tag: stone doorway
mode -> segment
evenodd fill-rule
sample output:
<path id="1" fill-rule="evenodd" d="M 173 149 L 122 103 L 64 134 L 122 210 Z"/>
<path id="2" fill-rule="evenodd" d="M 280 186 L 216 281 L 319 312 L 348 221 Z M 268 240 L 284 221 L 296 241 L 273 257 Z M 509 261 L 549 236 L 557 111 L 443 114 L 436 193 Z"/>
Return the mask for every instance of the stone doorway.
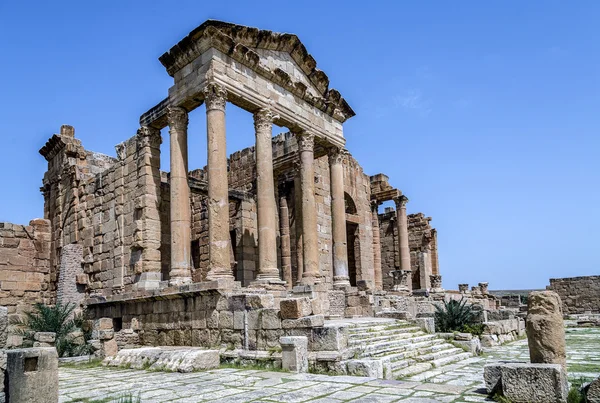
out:
<path id="1" fill-rule="evenodd" d="M 358 224 L 352 222 L 346 221 L 347 243 L 348 269 L 349 278 L 351 286 L 356 286 L 357 278 L 357 264 L 360 255 L 359 248 L 358 228 Z"/>

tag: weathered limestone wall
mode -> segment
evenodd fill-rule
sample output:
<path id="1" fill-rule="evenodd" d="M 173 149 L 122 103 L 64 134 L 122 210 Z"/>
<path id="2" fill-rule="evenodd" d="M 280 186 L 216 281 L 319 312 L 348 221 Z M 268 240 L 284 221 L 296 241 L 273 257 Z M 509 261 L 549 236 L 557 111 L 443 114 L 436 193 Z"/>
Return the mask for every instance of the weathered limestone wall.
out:
<path id="1" fill-rule="evenodd" d="M 160 132 L 149 129 L 140 129 L 136 135 L 116 147 L 118 159 L 88 152 L 74 136 L 74 129 L 69 126 L 62 126 L 60 135 L 54 135 L 40 152 L 48 161 L 48 170 L 44 177 L 45 215 L 52 223 L 51 270 L 54 283 L 60 269 L 61 253 L 63 246 L 76 243 L 82 245 L 84 266 L 83 271 L 88 277 L 86 281 L 89 292 L 109 295 L 131 289 L 143 273 L 150 272 L 159 273 L 161 268 L 160 247 L 161 234 L 159 209 L 160 193 Z"/>
<path id="2" fill-rule="evenodd" d="M 584 276 L 577 277 L 554 279 L 550 279 L 550 284 L 546 289 L 554 291 L 560 296 L 563 306 L 563 310 L 564 314 L 582 314 L 587 312 L 596 313 L 600 313 L 600 276 Z"/>
<path id="3" fill-rule="evenodd" d="M 8 307 L 8 314 L 21 313 L 30 309 L 35 302 L 49 303 L 54 302 L 56 295 L 55 280 L 54 275 L 50 270 L 50 221 L 42 219 L 35 219 L 30 222 L 28 226 L 6 223 L 0 223 L 0 305 Z"/>
<path id="4" fill-rule="evenodd" d="M 413 291 L 421 288 L 421 269 L 423 265 L 423 253 L 427 253 L 428 258 L 431 259 L 432 274 L 439 274 L 439 265 L 437 257 L 437 238 L 435 230 L 430 224 L 431 218 L 426 216 L 422 213 L 408 214 L 409 245 L 410 249 Z M 396 214 L 393 208 L 388 207 L 383 214 L 379 214 L 381 247 L 382 253 L 382 267 L 384 290 L 391 290 L 393 283 L 390 271 L 399 270 L 398 232 L 397 234 Z"/>

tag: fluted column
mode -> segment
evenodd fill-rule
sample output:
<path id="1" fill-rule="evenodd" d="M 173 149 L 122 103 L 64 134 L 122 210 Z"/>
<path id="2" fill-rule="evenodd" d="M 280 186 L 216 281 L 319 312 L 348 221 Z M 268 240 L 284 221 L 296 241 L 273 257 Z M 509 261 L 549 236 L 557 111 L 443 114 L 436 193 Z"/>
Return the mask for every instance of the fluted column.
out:
<path id="1" fill-rule="evenodd" d="M 229 216 L 228 183 L 225 118 L 226 92 L 223 87 L 215 83 L 208 83 L 204 90 L 207 117 L 208 173 L 208 212 L 209 246 L 209 271 L 206 278 L 210 280 L 223 279 L 233 279 L 230 254 Z"/>
<path id="2" fill-rule="evenodd" d="M 177 285 L 191 282 L 191 231 L 190 193 L 188 181 L 188 147 L 187 138 L 188 114 L 186 110 L 180 107 L 170 107 L 168 111 L 168 119 L 170 138 L 170 217 L 171 251 L 170 284 Z"/>
<path id="3" fill-rule="evenodd" d="M 396 205 L 397 220 L 400 261 L 400 270 L 411 271 L 410 253 L 408 235 L 408 227 L 406 209 L 406 204 L 408 200 L 407 196 L 402 195 L 394 198 L 394 201 Z"/>
<path id="4" fill-rule="evenodd" d="M 258 252 L 259 257 L 258 268 L 255 284 L 283 288 L 284 284 L 281 280 L 277 263 L 276 224 L 276 209 L 273 174 L 272 147 L 272 122 L 276 117 L 270 110 L 265 108 L 258 111 L 254 116 L 256 139 L 256 152 L 257 190 Z"/>
<path id="5" fill-rule="evenodd" d="M 286 187 L 281 187 L 279 193 L 279 212 L 280 234 L 281 260 L 283 279 L 286 283 L 285 285 L 288 290 L 291 290 L 293 286 L 292 270 L 291 263 L 291 252 L 290 229 L 289 211 L 288 207 Z"/>
<path id="6" fill-rule="evenodd" d="M 346 155 L 346 151 L 335 147 L 330 150 L 329 158 L 330 170 L 332 225 L 333 251 L 333 285 L 337 288 L 350 287 L 348 268 L 347 241 L 344 192 L 343 161 Z"/>
<path id="7" fill-rule="evenodd" d="M 371 207 L 373 240 L 372 244 L 373 246 L 373 262 L 374 272 L 375 290 L 383 290 L 382 268 L 381 253 L 380 232 L 378 212 L 379 203 L 374 199 L 371 203 Z"/>
<path id="8" fill-rule="evenodd" d="M 297 133 L 301 165 L 300 171 L 302 206 L 302 227 L 303 249 L 303 270 L 302 283 L 308 285 L 315 284 L 321 282 L 322 275 L 320 271 L 319 264 L 317 229 L 317 218 L 315 200 L 314 175 L 314 135 L 306 132 Z"/>

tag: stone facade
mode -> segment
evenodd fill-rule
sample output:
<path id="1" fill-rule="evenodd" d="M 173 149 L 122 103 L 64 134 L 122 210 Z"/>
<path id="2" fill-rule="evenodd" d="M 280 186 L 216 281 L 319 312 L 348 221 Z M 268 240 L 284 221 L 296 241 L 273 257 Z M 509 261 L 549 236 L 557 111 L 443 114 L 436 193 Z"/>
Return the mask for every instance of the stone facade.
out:
<path id="1" fill-rule="evenodd" d="M 50 264 L 50 246 L 49 242 L 51 234 L 50 221 L 42 219 L 34 219 L 26 226 L 7 223 L 0 223 L 0 305 L 8 307 L 8 314 L 21 313 L 37 302 L 49 304 L 55 302 L 56 292 L 56 271 L 52 270 Z"/>
<path id="2" fill-rule="evenodd" d="M 556 279 L 550 279 L 550 285 L 546 288 L 555 292 L 561 297 L 563 313 L 569 314 L 600 313 L 600 276 L 586 276 L 582 277 L 576 277 Z"/>

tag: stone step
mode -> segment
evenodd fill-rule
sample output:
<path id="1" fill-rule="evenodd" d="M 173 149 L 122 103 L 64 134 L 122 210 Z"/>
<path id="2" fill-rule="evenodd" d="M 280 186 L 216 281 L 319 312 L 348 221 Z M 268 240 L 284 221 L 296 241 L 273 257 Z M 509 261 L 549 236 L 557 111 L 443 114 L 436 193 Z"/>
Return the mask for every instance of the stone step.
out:
<path id="1" fill-rule="evenodd" d="M 470 358 L 473 356 L 470 352 L 464 352 L 462 353 L 461 353 L 445 357 L 436 359 L 432 361 L 430 361 L 433 366 L 437 368 Z"/>
<path id="2" fill-rule="evenodd" d="M 361 349 L 363 353 L 370 352 L 380 352 L 393 351 L 399 348 L 401 349 L 408 345 L 436 339 L 435 335 L 423 334 L 412 337 L 383 342 L 373 343 L 366 343 Z"/>
<path id="3" fill-rule="evenodd" d="M 353 346 L 369 344 L 398 340 L 402 340 L 423 335 L 426 334 L 418 329 L 412 332 L 399 332 L 391 334 L 375 334 L 371 337 L 357 338 L 348 338 L 348 346 Z"/>
<path id="4" fill-rule="evenodd" d="M 398 334 L 412 333 L 417 332 L 422 330 L 418 327 L 410 326 L 411 327 L 396 328 L 386 329 L 374 331 L 370 330 L 354 333 L 349 334 L 349 340 L 358 340 L 367 338 L 371 338 L 384 337 L 393 335 Z"/>
<path id="5" fill-rule="evenodd" d="M 432 361 L 446 357 L 450 356 L 454 356 L 460 353 L 464 353 L 463 349 L 454 347 L 450 344 L 449 347 L 438 351 L 432 352 L 428 354 L 419 355 L 414 359 L 419 362 Z"/>
<path id="6" fill-rule="evenodd" d="M 427 354 L 439 350 L 452 347 L 452 345 L 449 345 L 442 340 L 435 338 L 423 340 L 404 345 L 392 350 L 372 351 L 363 352 L 362 357 L 369 358 L 384 358 L 392 360 L 402 359 L 406 357 L 413 357 L 422 354 Z"/>
<path id="7" fill-rule="evenodd" d="M 432 369 L 432 364 L 428 362 L 424 363 L 417 363 L 411 364 L 397 371 L 393 371 L 393 377 L 397 379 L 406 377 L 418 374 L 426 371 Z"/>
<path id="8" fill-rule="evenodd" d="M 353 326 L 348 327 L 349 334 L 361 333 L 362 332 L 373 331 L 392 330 L 389 328 L 396 328 L 409 327 L 411 324 L 405 321 L 398 321 L 394 322 L 389 322 L 370 324 L 364 324 Z"/>

